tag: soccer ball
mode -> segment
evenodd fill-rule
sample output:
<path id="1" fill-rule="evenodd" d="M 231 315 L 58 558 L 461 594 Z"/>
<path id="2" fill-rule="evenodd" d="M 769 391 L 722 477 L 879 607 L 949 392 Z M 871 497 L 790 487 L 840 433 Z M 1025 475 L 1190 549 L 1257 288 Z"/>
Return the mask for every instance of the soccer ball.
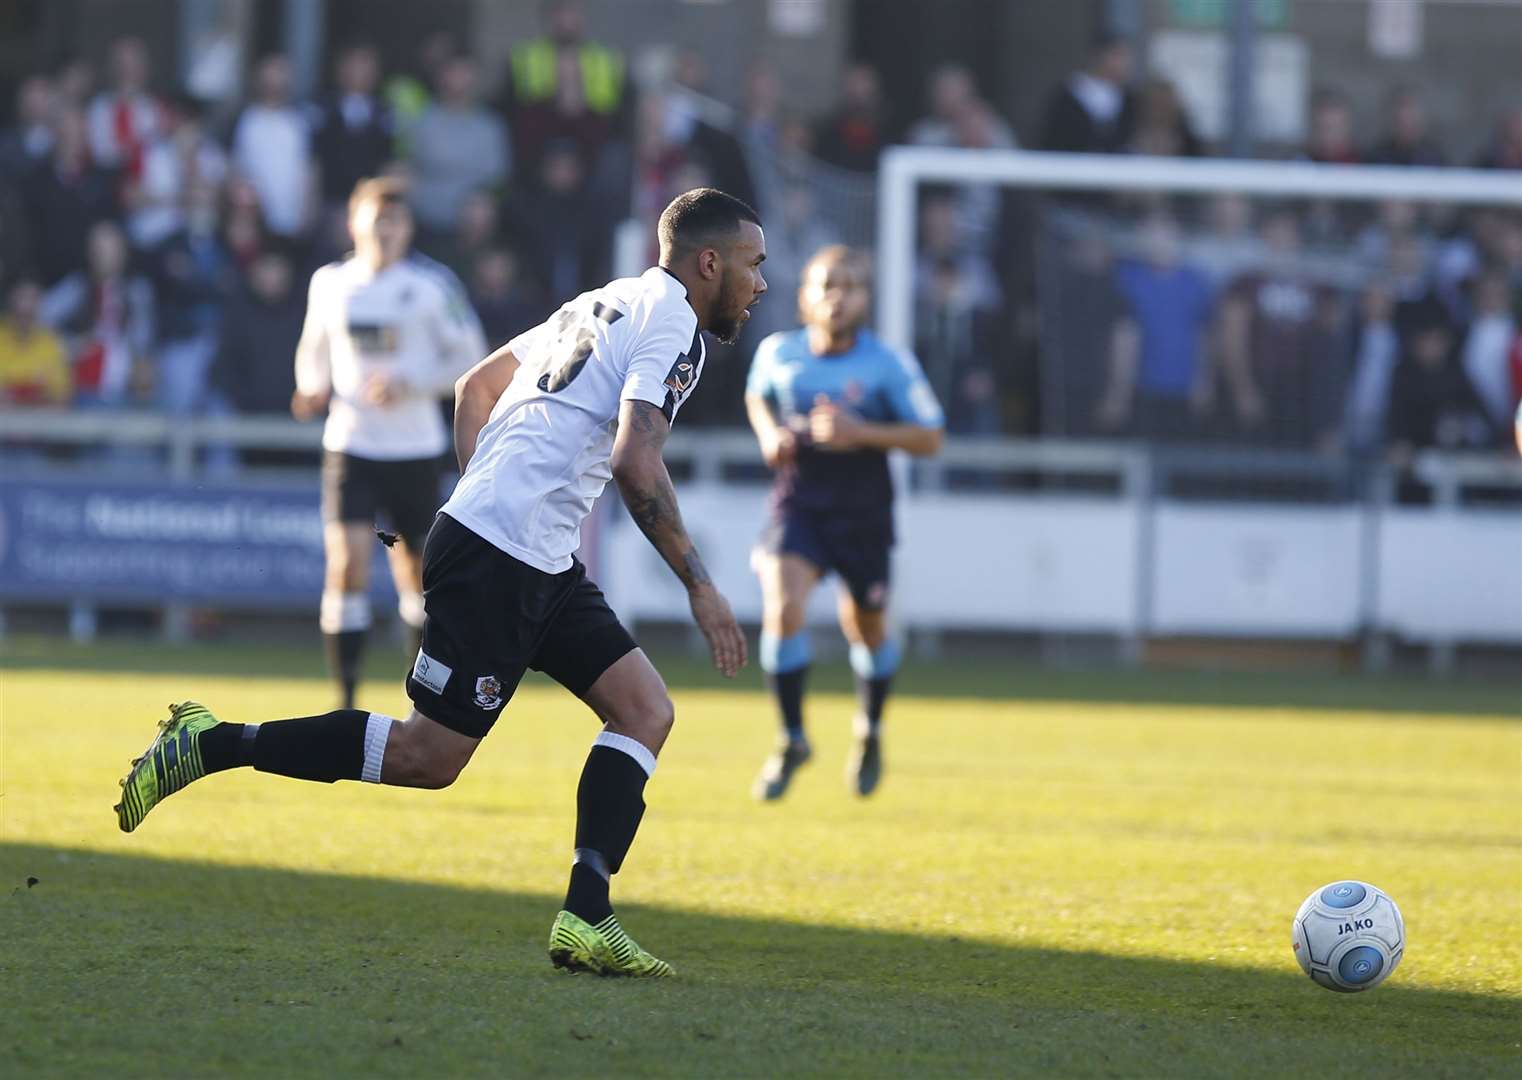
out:
<path id="1" fill-rule="evenodd" d="M 1301 905 L 1294 918 L 1292 929 L 1293 952 L 1303 971 L 1317 984 L 1334 991 L 1350 993 L 1372 989 L 1386 979 L 1400 963 L 1405 943 L 1404 919 L 1392 898 L 1371 884 L 1355 881 L 1337 881 L 1315 891 Z"/>

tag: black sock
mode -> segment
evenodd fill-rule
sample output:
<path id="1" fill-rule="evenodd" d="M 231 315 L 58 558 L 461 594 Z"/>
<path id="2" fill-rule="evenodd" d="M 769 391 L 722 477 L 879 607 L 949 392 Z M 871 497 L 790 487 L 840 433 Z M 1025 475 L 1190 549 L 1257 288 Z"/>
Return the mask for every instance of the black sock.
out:
<path id="1" fill-rule="evenodd" d="M 219 723 L 214 727 L 203 731 L 198 738 L 197 746 L 201 755 L 204 770 L 207 774 L 235 767 L 250 766 L 254 764 L 253 749 L 258 727 L 239 723 Z"/>
<path id="2" fill-rule="evenodd" d="M 567 892 L 563 908 L 594 926 L 613 913 L 609 897 L 609 881 L 590 865 L 578 862 L 572 868 Z"/>
<path id="3" fill-rule="evenodd" d="M 642 793 L 648 778 L 644 768 L 629 754 L 609 746 L 594 745 L 589 754 L 578 785 L 575 848 L 595 854 L 580 859 L 573 867 L 565 909 L 591 923 L 599 922 L 611 912 L 607 898 L 608 881 L 593 868 L 598 857 L 606 865 L 609 875 L 617 873 L 633 841 L 645 808 Z"/>
<path id="4" fill-rule="evenodd" d="M 767 674 L 766 681 L 776 700 L 784 732 L 790 741 L 803 741 L 805 737 L 802 708 L 804 690 L 809 667 L 805 665 L 790 671 Z"/>
<path id="5" fill-rule="evenodd" d="M 890 692 L 893 676 L 887 676 L 871 678 L 857 675 L 855 681 L 859 709 L 866 716 L 874 734 L 880 724 L 886 700 Z"/>
<path id="6" fill-rule="evenodd" d="M 369 713 L 348 708 L 316 716 L 262 723 L 253 742 L 253 765 L 259 771 L 314 781 L 331 783 L 341 779 L 360 780 L 364 763 L 364 745 Z"/>
<path id="7" fill-rule="evenodd" d="M 355 695 L 367 633 L 364 628 L 324 634 L 329 670 L 340 685 L 342 708 L 351 710 L 354 706 Z"/>

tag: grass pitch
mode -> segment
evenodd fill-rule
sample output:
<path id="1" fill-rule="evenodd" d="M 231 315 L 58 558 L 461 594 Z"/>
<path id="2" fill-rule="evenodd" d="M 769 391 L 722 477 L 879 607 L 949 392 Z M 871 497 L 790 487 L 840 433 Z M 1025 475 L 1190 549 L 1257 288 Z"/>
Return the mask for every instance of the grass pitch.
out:
<path id="1" fill-rule="evenodd" d="M 876 1075 L 1281 1076 L 1333 1070 L 1341 1077 L 1517 1075 L 1522 1068 L 1522 729 L 1519 687 L 1298 678 L 1046 674 L 965 663 L 911 667 L 890 712 L 886 782 L 870 802 L 849 798 L 841 777 L 851 705 L 842 671 L 823 675 L 809 709 L 817 756 L 781 805 L 754 805 L 747 788 L 773 737 L 771 709 L 753 669 L 727 688 L 684 661 L 666 663 L 679 723 L 649 790 L 644 828 L 614 890 L 626 927 L 680 973 L 666 984 L 617 983 L 552 971 L 543 947 L 567 871 L 577 776 L 595 724 L 576 702 L 546 682 L 527 682 L 460 782 L 444 793 L 317 785 L 243 772 L 212 777 L 171 798 L 131 837 L 115 830 L 116 783 L 170 701 L 193 696 L 232 721 L 306 714 L 329 707 L 313 649 L 89 648 L 22 640 L 0 650 L 0 1047 L 6 1076 Z M 1289 949 L 1289 918 L 1312 888 L 1344 875 L 1373 881 L 1393 894 L 1407 918 L 1408 954 L 1391 980 L 1369 995 L 1332 995 L 1301 977 Z M 381 656 L 361 698 L 367 708 L 402 711 L 398 661 Z"/>

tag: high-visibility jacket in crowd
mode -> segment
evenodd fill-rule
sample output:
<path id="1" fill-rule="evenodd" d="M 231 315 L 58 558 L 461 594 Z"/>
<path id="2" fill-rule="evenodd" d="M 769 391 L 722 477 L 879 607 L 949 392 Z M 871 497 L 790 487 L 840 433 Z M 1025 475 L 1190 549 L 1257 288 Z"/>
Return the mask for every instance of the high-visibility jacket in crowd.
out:
<path id="1" fill-rule="evenodd" d="M 518 103 L 533 104 L 548 101 L 554 97 L 557 84 L 557 45 L 548 38 L 541 38 L 514 47 L 511 59 L 515 95 Z M 583 84 L 582 90 L 589 109 L 598 113 L 607 114 L 617 111 L 621 102 L 623 86 L 623 62 L 618 53 L 599 44 L 586 42 L 576 47 Z"/>

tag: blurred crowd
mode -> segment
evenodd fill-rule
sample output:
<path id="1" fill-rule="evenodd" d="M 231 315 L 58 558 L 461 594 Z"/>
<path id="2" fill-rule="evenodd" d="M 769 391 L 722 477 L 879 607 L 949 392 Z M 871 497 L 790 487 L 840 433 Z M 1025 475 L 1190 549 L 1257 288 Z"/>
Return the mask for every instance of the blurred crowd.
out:
<path id="1" fill-rule="evenodd" d="M 748 73 L 739 105 L 721 104 L 699 55 L 680 55 L 658 89 L 636 93 L 623 52 L 589 36 L 579 3 L 547 4 L 542 36 L 518 43 L 494 92 L 463 43 L 441 32 L 423 39 L 410 63 L 387 71 L 375 46 L 359 40 L 339 45 L 319 94 L 297 97 L 290 60 L 275 53 L 254 60 L 246 102 L 159 94 L 154 58 L 137 38 L 115 40 L 101 71 L 81 59 L 24 78 L 0 141 L 0 403 L 255 413 L 285 412 L 310 271 L 348 250 L 343 204 L 359 177 L 400 173 L 410 180 L 419 249 L 452 268 L 466 286 L 493 345 L 545 317 L 553 304 L 612 275 L 618 245 L 653 260 L 653 219 L 676 192 L 712 183 L 755 203 L 767 224 L 772 301 L 760 308 L 736 362 L 716 366 L 688 416 L 700 423 L 738 423 L 747 343 L 794 322 L 792 297 L 803 262 L 822 244 L 871 243 L 873 174 L 888 144 L 1182 155 L 1207 154 L 1176 92 L 1164 79 L 1135 80 L 1129 43 L 1106 38 L 1051 95 L 1035 138 L 1022 139 L 962 66 L 941 67 L 929 79 L 923 115 L 903 124 L 889 115 L 878 72 L 864 63 L 846 65 L 836 99 L 812 117 L 787 108 L 777 70 L 760 62 Z M 916 346 L 958 432 L 1239 437 L 1287 446 L 1480 445 L 1496 439 L 1522 387 L 1522 219 L 1390 202 L 1363 216 L 1345 206 L 1030 197 L 971 183 L 921 193 Z M 1429 129 L 1419 94 L 1392 92 L 1384 128 L 1369 147 L 1358 144 L 1349 102 L 1330 91 L 1316 96 L 1303 155 L 1310 160 L 1435 165 L 1455 160 Z M 1510 111 L 1467 165 L 1522 171 L 1522 110 Z"/>

